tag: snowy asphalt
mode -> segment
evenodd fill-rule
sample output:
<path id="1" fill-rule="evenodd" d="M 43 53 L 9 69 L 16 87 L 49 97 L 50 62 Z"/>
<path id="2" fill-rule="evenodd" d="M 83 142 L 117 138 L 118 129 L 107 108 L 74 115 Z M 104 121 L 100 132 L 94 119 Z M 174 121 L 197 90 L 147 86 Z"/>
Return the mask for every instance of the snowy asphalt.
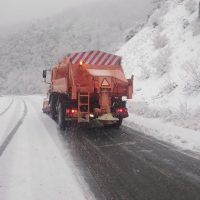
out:
<path id="1" fill-rule="evenodd" d="M 0 125 L 4 131 L 0 145 L 0 199 L 8 200 L 21 199 L 81 199 L 136 200 L 195 200 L 200 199 L 200 160 L 198 156 L 188 152 L 184 152 L 174 147 L 125 127 L 118 129 L 97 127 L 99 128 L 86 129 L 85 127 L 67 129 L 66 131 L 59 131 L 56 127 L 55 122 L 41 112 L 42 98 L 38 96 L 34 97 L 18 97 L 11 103 L 5 106 L 5 111 L 0 118 L 4 123 Z M 7 127 L 5 125 L 12 117 L 19 108 L 17 120 Z"/>
<path id="2" fill-rule="evenodd" d="M 66 143 L 70 144 L 71 151 L 74 157 L 78 157 L 80 163 L 84 162 L 85 170 L 90 172 L 94 179 L 90 184 L 91 178 L 88 180 L 88 184 L 93 186 L 93 191 L 97 194 L 97 199 L 150 200 L 186 200 L 193 199 L 200 200 L 200 161 L 187 152 L 181 152 L 173 147 L 155 140 L 133 130 L 124 127 L 118 130 L 117 129 L 101 128 L 90 130 L 81 129 L 62 133 Z M 98 188 L 94 188 L 94 182 L 97 183 Z M 86 172 L 85 176 L 87 181 L 88 176 Z M 84 170 L 83 166 L 80 167 Z"/>

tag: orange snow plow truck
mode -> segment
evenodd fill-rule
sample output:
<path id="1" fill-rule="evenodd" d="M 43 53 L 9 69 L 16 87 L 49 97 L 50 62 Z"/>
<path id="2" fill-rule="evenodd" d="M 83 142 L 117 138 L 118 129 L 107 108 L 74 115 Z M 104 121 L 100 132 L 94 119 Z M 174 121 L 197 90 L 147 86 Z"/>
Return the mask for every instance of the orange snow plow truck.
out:
<path id="1" fill-rule="evenodd" d="M 90 124 L 94 120 L 98 121 L 104 125 L 120 126 L 124 118 L 128 117 L 128 111 L 126 107 L 126 101 L 123 99 L 131 99 L 133 91 L 133 75 L 130 79 L 126 79 L 121 64 L 121 57 L 100 51 L 91 51 L 87 52 L 73 53 L 67 55 L 67 56 L 50 70 L 51 74 L 50 86 L 47 94 L 47 98 L 44 99 L 43 106 L 43 112 L 50 114 L 52 118 L 57 120 L 59 127 L 62 129 L 73 124 L 84 123 Z M 43 77 L 46 83 L 47 70 L 43 70 Z"/>

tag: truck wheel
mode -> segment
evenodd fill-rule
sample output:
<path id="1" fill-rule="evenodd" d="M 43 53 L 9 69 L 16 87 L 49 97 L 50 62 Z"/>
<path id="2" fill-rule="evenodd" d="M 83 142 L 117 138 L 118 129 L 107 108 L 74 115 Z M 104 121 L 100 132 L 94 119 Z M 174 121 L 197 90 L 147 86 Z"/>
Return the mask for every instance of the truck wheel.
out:
<path id="1" fill-rule="evenodd" d="M 66 120 L 65 126 L 68 128 L 76 128 L 78 125 L 78 121 L 76 120 L 69 121 L 71 120 L 67 121 Z"/>
<path id="2" fill-rule="evenodd" d="M 114 127 L 118 127 L 117 128 L 121 126 L 123 121 L 122 117 L 121 119 L 120 117 L 116 124 L 114 124 Z"/>
<path id="3" fill-rule="evenodd" d="M 61 101 L 58 106 L 58 115 L 57 120 L 59 128 L 63 130 L 65 129 L 65 107 L 63 103 Z"/>
<path id="4" fill-rule="evenodd" d="M 56 117 L 56 100 L 52 95 L 50 102 L 50 114 L 53 120 L 54 119 L 55 121 Z"/>

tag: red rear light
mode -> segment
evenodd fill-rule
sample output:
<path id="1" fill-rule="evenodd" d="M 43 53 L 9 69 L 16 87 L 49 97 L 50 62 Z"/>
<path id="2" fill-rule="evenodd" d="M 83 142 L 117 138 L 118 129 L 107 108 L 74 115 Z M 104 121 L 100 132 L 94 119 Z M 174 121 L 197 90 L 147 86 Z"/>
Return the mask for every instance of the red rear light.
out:
<path id="1" fill-rule="evenodd" d="M 68 113 L 70 113 L 70 109 L 66 109 L 66 113 L 70 114 Z"/>
<path id="2" fill-rule="evenodd" d="M 127 112 L 127 108 L 118 108 L 117 111 L 119 113 L 124 113 L 122 112 L 126 113 Z"/>
<path id="3" fill-rule="evenodd" d="M 127 112 L 128 111 L 126 107 L 125 109 L 124 107 L 123 112 Z"/>
<path id="4" fill-rule="evenodd" d="M 123 111 L 123 109 L 122 108 L 119 108 L 118 107 L 117 112 L 122 113 Z"/>
<path id="5" fill-rule="evenodd" d="M 72 112 L 73 113 L 77 113 L 78 112 L 77 109 L 72 109 L 71 113 Z"/>
<path id="6" fill-rule="evenodd" d="M 67 108 L 66 111 L 67 114 L 73 114 L 78 112 L 78 110 L 77 109 L 73 109 Z"/>

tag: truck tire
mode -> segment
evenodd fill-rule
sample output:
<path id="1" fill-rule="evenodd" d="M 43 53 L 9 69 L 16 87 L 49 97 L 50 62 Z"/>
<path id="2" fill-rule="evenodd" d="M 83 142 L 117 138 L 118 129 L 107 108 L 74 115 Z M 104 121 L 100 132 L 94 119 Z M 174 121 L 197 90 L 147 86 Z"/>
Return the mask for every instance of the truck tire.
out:
<path id="1" fill-rule="evenodd" d="M 120 117 L 116 124 L 114 124 L 114 127 L 118 128 L 122 125 L 123 119 L 121 118 Z"/>
<path id="2" fill-rule="evenodd" d="M 66 129 L 65 128 L 65 123 L 66 125 L 65 118 L 65 107 L 64 103 L 60 102 L 58 106 L 58 118 L 57 116 L 58 127 L 62 130 Z"/>
<path id="3" fill-rule="evenodd" d="M 69 121 L 71 120 L 67 121 L 66 120 L 65 127 L 68 128 L 77 128 L 78 124 L 78 121 L 76 120 Z"/>
<path id="4" fill-rule="evenodd" d="M 55 121 L 56 117 L 56 98 L 53 96 L 51 96 L 50 101 L 50 114 L 53 120 L 54 119 Z"/>

